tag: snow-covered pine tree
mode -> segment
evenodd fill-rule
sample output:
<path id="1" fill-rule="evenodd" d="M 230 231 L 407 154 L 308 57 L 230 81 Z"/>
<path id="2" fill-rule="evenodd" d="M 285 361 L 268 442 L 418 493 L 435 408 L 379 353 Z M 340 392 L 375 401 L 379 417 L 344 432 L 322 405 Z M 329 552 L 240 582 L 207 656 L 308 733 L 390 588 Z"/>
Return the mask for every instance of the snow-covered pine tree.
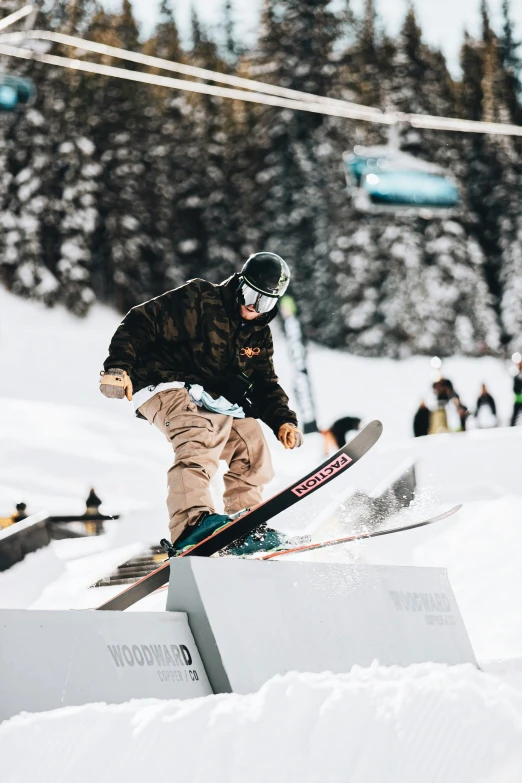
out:
<path id="1" fill-rule="evenodd" d="M 503 71 L 504 91 L 506 103 L 511 116 L 516 124 L 522 124 L 522 103 L 520 99 L 522 88 L 522 57 L 519 50 L 522 42 L 516 39 L 515 25 L 512 17 L 510 0 L 502 0 L 502 10 L 503 18 L 502 33 L 499 39 L 499 56 Z"/>
<path id="2" fill-rule="evenodd" d="M 363 17 L 359 20 L 354 14 L 348 0 L 341 18 L 342 29 L 341 42 L 344 44 L 336 56 L 336 72 L 335 76 L 337 97 L 371 106 L 380 107 L 385 106 L 386 100 L 383 88 L 385 84 L 394 50 L 391 39 L 386 35 L 378 19 L 374 0 L 365 0 Z M 362 124 L 360 130 L 365 143 L 380 143 L 386 138 L 381 125 Z"/>
<path id="3" fill-rule="evenodd" d="M 154 268 L 154 230 L 147 208 L 145 166 L 143 154 L 147 144 L 153 90 L 145 85 L 111 78 L 94 76 L 86 80 L 84 97 L 90 138 L 94 143 L 102 170 L 98 202 L 99 216 L 94 267 L 102 272 L 103 288 L 96 293 L 123 311 L 158 292 L 152 272 Z M 123 0 L 121 13 L 109 15 L 100 9 L 89 25 L 88 38 L 131 50 L 139 50 L 138 31 L 129 0 Z M 138 67 L 128 62 L 125 67 L 132 69 Z"/>
<path id="4" fill-rule="evenodd" d="M 77 71 L 51 69 L 46 74 L 53 87 L 53 110 L 50 115 L 49 129 L 53 139 L 53 154 L 50 174 L 52 179 L 52 199 L 50 205 L 50 213 L 53 233 L 52 256 L 49 262 L 60 283 L 60 300 L 76 315 L 85 315 L 94 300 L 92 258 L 94 241 L 98 218 L 98 200 L 101 169 L 96 160 L 96 151 L 92 140 L 86 135 L 89 131 L 84 100 L 84 87 L 88 76 Z M 96 8 L 92 0 L 71 0 L 61 8 L 59 3 L 53 6 L 48 19 L 49 26 L 73 35 L 83 35 Z M 63 54 L 70 54 L 69 50 L 64 47 Z"/>
<path id="5" fill-rule="evenodd" d="M 188 93 L 162 88 L 151 88 L 152 99 L 148 108 L 148 134 L 146 143 L 142 143 L 145 168 L 144 178 L 148 212 L 150 216 L 153 234 L 155 294 L 183 284 L 190 275 L 190 270 L 184 267 L 183 255 L 178 247 L 182 241 L 180 206 L 186 174 L 184 169 L 187 165 L 187 151 L 191 144 L 192 130 L 192 108 Z M 167 0 L 161 0 L 159 11 L 159 20 L 151 38 L 144 43 L 143 50 L 146 54 L 177 62 L 185 61 L 173 12 Z"/>
<path id="6" fill-rule="evenodd" d="M 0 133 L 2 140 L 2 164 L 3 174 L 0 187 L 0 234 L 2 246 L 0 256 L 0 276 L 11 290 L 21 295 L 34 298 L 51 304 L 60 299 L 60 284 L 55 274 L 54 251 L 55 229 L 52 202 L 53 191 L 52 170 L 57 112 L 61 109 L 60 97 L 55 93 L 56 74 L 49 73 L 46 67 L 36 63 L 15 61 L 8 62 L 8 67 L 14 74 L 31 78 L 36 86 L 36 101 L 30 108 L 20 108 L 12 114 L 2 115 L 0 119 Z M 48 20 L 47 14 L 40 10 L 37 22 L 44 27 Z"/>
<path id="7" fill-rule="evenodd" d="M 239 54 L 245 50 L 238 42 L 235 33 L 235 10 L 232 0 L 224 0 L 223 11 L 223 21 L 222 25 L 224 36 L 224 44 L 221 48 L 227 61 L 234 65 L 236 65 Z"/>
<path id="8" fill-rule="evenodd" d="M 357 212 L 344 190 L 340 159 L 343 149 L 386 141 L 382 127 L 205 97 L 17 62 L 17 71 L 33 74 L 38 92 L 36 104 L 28 112 L 0 118 L 0 220 L 2 224 L 0 274 L 15 291 L 47 301 L 64 301 L 77 313 L 85 312 L 94 294 L 122 309 L 197 275 L 221 280 L 251 252 L 267 247 L 287 257 L 294 269 L 294 287 L 309 336 L 365 354 L 397 356 L 417 351 L 477 353 L 496 350 L 497 338 L 491 293 L 510 348 L 520 349 L 522 314 L 520 304 L 522 155 L 519 141 L 404 129 L 399 140 L 404 150 L 448 167 L 465 190 L 465 208 L 454 217 L 427 221 L 397 215 L 377 219 Z M 242 56 L 237 72 L 296 88 L 393 109 L 521 122 L 519 58 L 507 0 L 503 0 L 505 22 L 500 38 L 492 32 L 485 0 L 482 5 L 483 33 L 477 42 L 467 37 L 462 52 L 463 76 L 460 84 L 451 81 L 442 55 L 425 45 L 412 8 L 397 41 L 386 36 L 375 14 L 374 0 L 365 0 L 365 15 L 357 24 L 349 7 L 334 17 L 326 0 L 264 0 L 263 31 L 255 50 Z M 104 13 L 88 0 L 59 0 L 38 25 L 80 34 L 115 45 L 139 49 L 136 26 L 127 0 L 118 14 Z M 221 70 L 235 68 L 231 35 L 224 58 L 195 17 L 191 52 L 182 52 L 172 12 L 163 0 L 159 26 L 146 46 L 148 52 Z M 225 29 L 230 33 L 230 0 L 225 1 Z"/>
<path id="9" fill-rule="evenodd" d="M 332 303 L 333 282 L 329 256 L 336 240 L 332 233 L 343 188 L 339 167 L 339 151 L 334 148 L 329 137 L 329 125 L 320 115 L 256 106 L 249 139 L 251 168 L 245 183 L 245 203 L 249 203 L 251 240 L 247 243 L 252 251 L 262 247 L 279 253 L 288 260 L 293 271 L 292 290 L 301 307 L 301 315 L 309 336 L 334 341 L 338 329 Z M 335 43 L 340 33 L 337 19 L 329 9 L 327 0 L 284 0 L 280 2 L 264 0 L 263 24 L 254 53 L 245 64 L 251 76 L 303 91 L 325 95 L 330 93 L 335 71 L 332 61 Z"/>
<path id="10" fill-rule="evenodd" d="M 473 135 L 465 138 L 463 146 L 466 168 L 465 179 L 469 204 L 477 216 L 477 234 L 485 255 L 485 273 L 495 307 L 502 314 L 503 342 L 517 341 L 517 323 L 522 323 L 522 314 L 517 301 L 518 276 L 520 272 L 517 247 L 520 240 L 520 216 L 522 205 L 520 194 L 521 174 L 521 144 L 510 137 Z M 492 29 L 486 0 L 481 1 L 482 37 L 475 41 L 468 36 L 463 47 L 461 60 L 463 69 L 461 96 L 461 110 L 465 117 L 496 122 L 514 122 L 518 115 L 512 111 L 519 103 L 519 96 L 512 92 L 514 83 L 506 72 L 503 63 L 514 56 L 514 49 L 506 50 L 506 41 L 502 42 Z"/>
<path id="11" fill-rule="evenodd" d="M 397 40 L 393 43 L 393 51 L 388 72 L 384 77 L 383 88 L 385 95 L 384 109 L 439 116 L 454 116 L 456 111 L 455 86 L 447 68 L 445 60 L 440 51 L 434 50 L 423 42 L 421 29 L 418 23 L 413 5 L 409 4 L 403 25 Z M 458 140 L 454 134 L 426 130 L 418 131 L 404 126 L 401 131 L 399 140 L 401 149 L 449 167 L 453 170 L 459 159 L 457 152 Z"/>
<path id="12" fill-rule="evenodd" d="M 357 216 L 358 231 L 338 238 L 338 251 L 332 256 L 338 267 L 337 280 L 346 330 L 344 340 L 350 350 L 378 355 L 402 356 L 417 352 L 448 354 L 457 352 L 477 354 L 498 349 L 498 333 L 483 272 L 484 260 L 477 243 L 467 236 L 470 220 L 463 208 L 458 217 L 425 217 L 406 213 Z M 451 116 L 454 112 L 452 85 L 442 56 L 423 44 L 413 9 L 409 7 L 388 73 L 383 79 L 386 109 Z M 441 138 L 404 128 L 400 138 L 401 148 L 434 162 Z M 358 46 L 368 45 L 367 21 Z M 452 157 L 445 154 L 446 161 Z"/>
<path id="13" fill-rule="evenodd" d="M 237 110 L 235 103 L 224 99 L 206 95 L 192 97 L 191 103 L 193 108 L 190 147 L 189 169 L 185 167 L 186 190 L 182 202 L 182 225 L 185 231 L 185 236 L 179 246 L 195 275 L 205 277 L 216 282 L 223 279 L 237 269 L 241 261 L 239 250 L 241 241 L 236 209 L 238 198 L 234 185 L 233 173 L 235 165 L 236 114 Z M 199 67 L 225 72 L 231 67 L 219 56 L 218 48 L 193 10 L 192 23 L 192 49 L 189 54 L 191 62 Z"/>
<path id="14" fill-rule="evenodd" d="M 456 353 L 479 355 L 497 350 L 499 341 L 498 326 L 482 271 L 484 260 L 478 243 L 467 235 L 461 224 L 453 220 L 424 222 L 423 229 L 413 230 L 405 218 L 375 222 L 363 221 L 354 235 L 338 237 L 339 253 L 335 255 L 339 269 L 336 280 L 344 300 L 341 310 L 345 326 L 344 345 L 352 352 L 367 355 L 401 358 L 418 353 L 449 355 Z"/>
<path id="15" fill-rule="evenodd" d="M 504 204 L 499 229 L 500 263 L 499 281 L 501 292 L 500 310 L 504 337 L 509 352 L 520 351 L 522 346 L 522 144 L 520 139 L 503 139 L 502 149 L 506 160 L 502 174 Z M 500 62 L 499 75 L 502 90 L 501 94 L 509 121 L 520 125 L 522 121 L 521 80 L 522 60 L 519 55 L 520 42 L 516 40 L 508 0 L 503 0 L 503 31 L 499 41 L 498 57 Z"/>
<path id="16" fill-rule="evenodd" d="M 84 315 L 96 299 L 92 287 L 92 248 L 98 221 L 97 200 L 99 196 L 99 182 L 102 169 L 95 159 L 95 148 L 93 142 L 85 136 L 71 136 L 58 145 L 53 165 L 56 195 L 53 200 L 53 210 L 57 217 L 57 229 L 59 237 L 59 256 L 56 266 L 56 271 L 61 284 L 61 299 L 71 311 L 78 315 Z"/>
<path id="17" fill-rule="evenodd" d="M 4 139 L 4 176 L 2 180 L 2 201 L 0 217 L 2 244 L 0 267 L 2 278 L 13 292 L 52 304 L 59 295 L 59 282 L 45 262 L 47 241 L 51 239 L 49 228 L 51 217 L 50 173 L 52 165 L 52 145 L 46 127 L 46 120 L 42 111 L 43 97 L 41 93 L 38 105 L 14 118 L 6 132 Z"/>

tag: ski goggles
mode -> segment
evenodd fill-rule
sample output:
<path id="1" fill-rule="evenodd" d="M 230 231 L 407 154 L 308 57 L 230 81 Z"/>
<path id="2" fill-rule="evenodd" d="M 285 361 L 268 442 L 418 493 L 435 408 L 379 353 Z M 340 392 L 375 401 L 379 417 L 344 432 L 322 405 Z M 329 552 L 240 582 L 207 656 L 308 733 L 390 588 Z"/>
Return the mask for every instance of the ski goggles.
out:
<path id="1" fill-rule="evenodd" d="M 271 296 L 262 293 L 250 287 L 247 283 L 243 281 L 239 289 L 243 302 L 245 306 L 254 306 L 255 311 L 260 314 L 269 312 L 277 303 L 278 299 L 278 295 Z"/>

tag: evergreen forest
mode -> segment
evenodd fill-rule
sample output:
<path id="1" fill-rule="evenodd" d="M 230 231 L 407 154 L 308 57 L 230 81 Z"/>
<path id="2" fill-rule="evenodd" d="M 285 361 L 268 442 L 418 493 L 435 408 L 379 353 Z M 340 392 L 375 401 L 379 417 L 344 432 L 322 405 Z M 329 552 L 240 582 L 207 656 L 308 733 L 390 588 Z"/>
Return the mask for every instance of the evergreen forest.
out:
<path id="1" fill-rule="evenodd" d="M 26 109 L 0 116 L 0 278 L 11 291 L 52 305 L 60 302 L 81 318 L 99 301 L 122 311 L 197 276 L 218 282 L 239 269 L 250 253 L 265 249 L 282 254 L 293 271 L 292 289 L 308 339 L 359 354 L 399 358 L 414 354 L 504 355 L 522 348 L 522 138 L 400 128 L 400 149 L 448 169 L 459 185 L 463 203 L 455 215 L 431 217 L 401 214 L 372 215 L 358 212 L 346 188 L 341 155 L 355 146 L 387 143 L 386 126 L 167 89 L 5 57 L 6 70 L 34 80 L 36 101 Z M 91 0 L 60 0 L 39 13 L 36 26 L 160 57 L 383 109 L 522 125 L 521 61 L 508 1 L 503 2 L 503 26 L 493 31 L 486 0 L 480 2 L 481 37 L 464 34 L 460 56 L 461 76 L 452 78 L 442 53 L 425 44 L 413 4 L 408 7 L 399 35 L 391 38 L 376 16 L 373 0 L 366 0 L 364 15 L 356 17 L 347 1 L 342 12 L 332 14 L 328 0 L 264 0 L 257 41 L 247 49 L 236 39 L 230 0 L 224 1 L 222 34 L 211 34 L 193 12 L 190 47 L 181 45 L 173 7 L 162 0 L 153 36 L 142 40 L 128 0 L 113 14 Z M 131 69 L 140 66 L 104 57 L 101 62 Z M 52 52 L 71 57 L 71 49 L 54 45 Z"/>

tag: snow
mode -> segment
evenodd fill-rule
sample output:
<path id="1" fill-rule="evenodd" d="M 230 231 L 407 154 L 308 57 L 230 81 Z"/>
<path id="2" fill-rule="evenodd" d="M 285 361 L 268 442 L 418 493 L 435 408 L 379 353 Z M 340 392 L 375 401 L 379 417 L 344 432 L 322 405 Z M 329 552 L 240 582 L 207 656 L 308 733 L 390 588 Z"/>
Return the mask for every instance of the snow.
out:
<path id="1" fill-rule="evenodd" d="M 358 542 L 345 548 L 344 559 L 348 552 L 364 561 L 379 564 L 447 567 L 453 590 L 474 650 L 479 661 L 493 659 L 522 657 L 522 584 L 518 554 L 522 546 L 522 514 L 520 497 L 507 497 L 483 502 L 467 502 L 457 515 L 430 527 L 386 537 Z M 337 549 L 330 551 L 329 559 L 341 561 L 344 555 Z M 419 512 L 410 512 L 410 516 L 419 518 Z"/>
<path id="2" fill-rule="evenodd" d="M 97 381 L 110 339 L 120 319 L 114 311 L 98 305 L 93 315 L 85 319 L 76 318 L 59 306 L 51 310 L 38 303 L 21 299 L 9 293 L 0 284 L 0 363 L 2 370 L 0 377 L 0 396 L 32 401 L 50 402 L 59 405 L 64 403 L 101 410 L 109 410 L 111 416 L 118 418 L 132 415 L 130 410 L 112 410 L 105 405 L 105 399 L 99 394 Z"/>
<path id="3" fill-rule="evenodd" d="M 309 366 L 320 427 L 327 427 L 336 419 L 346 415 L 357 416 L 367 420 L 377 418 L 383 421 L 386 439 L 401 440 L 411 438 L 414 415 L 422 399 L 430 403 L 432 394 L 431 385 L 434 379 L 429 357 L 415 357 L 403 360 L 363 358 L 312 345 L 309 350 Z M 482 382 L 486 384 L 497 404 L 501 424 L 508 424 L 512 413 L 512 378 L 509 373 L 509 367 L 499 360 L 489 357 L 477 359 L 461 357 L 451 357 L 443 361 L 443 375 L 451 379 L 462 400 L 470 409 L 474 410 Z M 283 372 L 278 365 L 278 370 L 283 378 Z M 287 386 L 291 388 L 290 377 Z"/>
<path id="4" fill-rule="evenodd" d="M 25 560 L 16 564 L 6 571 L 0 573 L 0 609 L 17 609 L 26 608 L 33 604 L 47 585 L 60 577 L 64 570 L 64 564 L 58 557 L 54 547 L 49 546 L 26 556 Z"/>
<path id="5" fill-rule="evenodd" d="M 290 783 L 374 783 L 388 780 L 403 783 L 513 783 L 519 780 L 522 767 L 522 691 L 468 665 L 451 668 L 431 663 L 406 668 L 356 667 L 346 675 L 293 673 L 270 680 L 257 694 L 213 696 L 189 701 L 135 701 L 119 706 L 98 704 L 62 709 L 39 715 L 22 714 L 0 726 L 0 753 L 5 783 L 35 780 L 51 783 L 160 780 L 167 776 L 184 783 L 265 783 L 271 781 Z"/>
<path id="6" fill-rule="evenodd" d="M 308 364 L 321 427 L 342 415 L 382 419 L 385 431 L 381 444 L 354 469 L 358 489 L 373 490 L 400 464 L 416 459 L 420 492 L 415 504 L 399 521 L 417 521 L 462 501 L 465 507 L 452 519 L 415 531 L 310 553 L 307 559 L 448 567 L 450 580 L 482 670 L 426 664 L 408 668 L 357 668 L 343 675 L 294 673 L 272 680 L 252 696 L 216 696 L 189 702 L 139 701 L 119 706 L 91 705 L 14 718 L 0 727 L 1 778 L 8 783 L 113 780 L 137 781 L 160 772 L 175 754 L 177 780 L 254 781 L 365 781 L 471 783 L 515 783 L 522 771 L 522 577 L 518 558 L 522 543 L 522 511 L 519 463 L 522 429 L 505 428 L 411 439 L 412 418 L 421 398 L 429 399 L 432 378 L 429 360 L 420 356 L 400 361 L 361 358 L 311 345 Z M 134 418 L 130 405 L 105 399 L 98 391 L 98 373 L 119 316 L 98 304 L 84 320 L 10 295 L 0 286 L 0 517 L 9 514 L 20 499 L 33 511 L 81 513 L 90 487 L 96 487 L 106 513 L 121 513 L 121 520 L 107 523 L 105 536 L 54 542 L 0 575 L 0 608 L 77 609 L 94 607 L 119 588 L 88 589 L 92 583 L 166 534 L 165 476 L 171 457 L 170 447 L 151 426 Z M 484 381 L 497 401 L 500 421 L 506 425 L 511 414 L 512 380 L 506 365 L 497 359 L 445 359 L 443 373 L 452 380 L 465 403 L 472 406 Z M 267 495 L 317 464 L 323 446 L 319 435 L 308 435 L 303 449 L 286 453 L 267 431 L 278 476 Z M 291 390 L 292 378 L 281 330 L 276 329 L 276 364 L 283 386 Z M 164 611 L 166 589 L 137 604 L 132 611 Z"/>

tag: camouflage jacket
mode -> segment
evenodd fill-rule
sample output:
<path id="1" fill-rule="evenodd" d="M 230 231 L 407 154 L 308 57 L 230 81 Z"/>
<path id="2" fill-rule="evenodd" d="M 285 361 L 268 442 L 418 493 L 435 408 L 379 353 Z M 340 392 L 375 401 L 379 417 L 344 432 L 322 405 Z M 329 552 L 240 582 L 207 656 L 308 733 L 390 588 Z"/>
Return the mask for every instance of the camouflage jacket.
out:
<path id="1" fill-rule="evenodd" d="M 237 374 L 244 373 L 254 385 L 248 396 L 253 407 L 246 409 L 248 414 L 261 418 L 277 435 L 280 425 L 286 422 L 297 424 L 296 414 L 288 408 L 288 398 L 278 382 L 273 363 L 273 343 L 269 323 L 277 313 L 276 308 L 252 321 L 245 321 L 240 318 L 237 300 L 238 274 L 217 285 L 201 279 L 194 279 L 179 287 L 133 308 L 126 315 L 113 336 L 103 369 L 118 368 L 126 370 L 132 380 L 134 391 L 163 382 L 179 381 L 200 384 L 209 392 L 243 404 L 237 392 Z"/>

